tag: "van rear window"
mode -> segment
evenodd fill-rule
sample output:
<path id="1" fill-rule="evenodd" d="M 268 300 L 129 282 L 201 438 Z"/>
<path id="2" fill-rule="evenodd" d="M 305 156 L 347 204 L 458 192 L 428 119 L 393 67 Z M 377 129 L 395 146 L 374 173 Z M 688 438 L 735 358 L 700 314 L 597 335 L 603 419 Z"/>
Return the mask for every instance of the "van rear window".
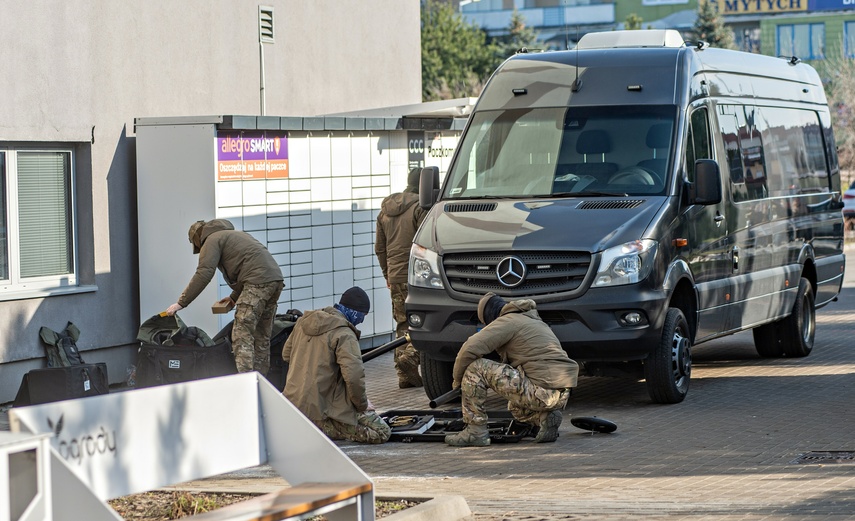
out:
<path id="1" fill-rule="evenodd" d="M 445 198 L 514 198 L 612 194 L 642 195 L 664 193 L 672 163 L 676 106 L 599 106 L 576 108 L 534 108 L 476 112 L 459 147 L 459 151 L 445 184 Z"/>

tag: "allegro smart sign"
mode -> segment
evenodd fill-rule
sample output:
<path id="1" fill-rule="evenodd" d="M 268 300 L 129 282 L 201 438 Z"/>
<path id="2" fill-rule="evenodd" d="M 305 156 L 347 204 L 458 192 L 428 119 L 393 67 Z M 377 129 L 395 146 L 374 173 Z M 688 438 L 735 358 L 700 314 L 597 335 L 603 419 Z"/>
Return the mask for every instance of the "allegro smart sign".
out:
<path id="1" fill-rule="evenodd" d="M 288 156 L 287 135 L 283 133 L 263 132 L 229 132 L 219 133 L 216 139 L 217 151 L 217 181 L 278 179 L 288 178 Z"/>

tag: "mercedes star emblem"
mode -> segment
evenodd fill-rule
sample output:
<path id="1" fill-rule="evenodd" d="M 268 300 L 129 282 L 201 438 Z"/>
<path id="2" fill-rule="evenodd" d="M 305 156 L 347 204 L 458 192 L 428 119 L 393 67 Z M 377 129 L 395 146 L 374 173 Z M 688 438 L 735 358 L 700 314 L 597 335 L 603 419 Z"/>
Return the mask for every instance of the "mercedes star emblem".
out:
<path id="1" fill-rule="evenodd" d="M 499 281 L 505 286 L 511 288 L 517 287 L 524 281 L 526 273 L 526 265 L 519 257 L 513 256 L 508 256 L 501 260 L 496 267 L 496 274 Z"/>

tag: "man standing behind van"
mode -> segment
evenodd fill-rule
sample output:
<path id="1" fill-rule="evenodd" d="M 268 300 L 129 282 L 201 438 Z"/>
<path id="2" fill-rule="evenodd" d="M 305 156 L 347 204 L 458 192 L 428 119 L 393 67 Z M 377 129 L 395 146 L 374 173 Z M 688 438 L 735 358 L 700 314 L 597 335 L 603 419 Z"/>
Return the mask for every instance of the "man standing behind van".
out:
<path id="1" fill-rule="evenodd" d="M 393 315 L 396 322 L 396 339 L 404 336 L 408 329 L 404 305 L 407 295 L 408 261 L 414 236 L 427 212 L 419 206 L 418 190 L 420 169 L 414 168 L 409 171 L 407 188 L 403 192 L 390 195 L 381 202 L 381 210 L 377 218 L 375 251 L 384 276 L 391 293 Z M 395 364 L 400 388 L 421 387 L 423 383 L 418 371 L 419 355 L 411 343 L 395 349 Z"/>
<path id="2" fill-rule="evenodd" d="M 236 307 L 232 338 L 233 349 L 238 372 L 257 371 L 263 375 L 267 374 L 270 363 L 270 338 L 278 300 L 284 285 L 281 269 L 273 257 L 263 245 L 248 233 L 236 230 L 230 221 L 223 219 L 215 219 L 207 222 L 199 221 L 192 224 L 188 233 L 194 254 L 199 254 L 198 268 L 176 303 L 169 306 L 166 311 L 169 316 L 188 306 L 204 289 L 212 279 L 217 267 L 233 291 L 230 295 L 217 302 Z"/>

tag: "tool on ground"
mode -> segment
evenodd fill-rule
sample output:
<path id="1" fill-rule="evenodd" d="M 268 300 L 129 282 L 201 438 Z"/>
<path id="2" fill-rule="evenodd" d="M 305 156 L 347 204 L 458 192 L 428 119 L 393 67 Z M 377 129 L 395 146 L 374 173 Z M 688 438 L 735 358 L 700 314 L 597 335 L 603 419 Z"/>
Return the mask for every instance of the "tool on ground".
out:
<path id="1" fill-rule="evenodd" d="M 435 398 L 428 403 L 432 410 L 461 396 L 461 392 L 460 388 L 457 388 L 443 394 Z"/>
<path id="2" fill-rule="evenodd" d="M 366 362 L 376 357 L 403 345 L 407 344 L 410 340 L 408 334 L 405 335 L 385 344 L 370 350 L 362 355 L 362 361 Z"/>
<path id="3" fill-rule="evenodd" d="M 615 423 L 605 419 L 596 417 L 576 417 L 571 419 L 571 424 L 575 427 L 592 432 L 590 434 L 599 433 L 611 433 L 618 429 Z"/>

